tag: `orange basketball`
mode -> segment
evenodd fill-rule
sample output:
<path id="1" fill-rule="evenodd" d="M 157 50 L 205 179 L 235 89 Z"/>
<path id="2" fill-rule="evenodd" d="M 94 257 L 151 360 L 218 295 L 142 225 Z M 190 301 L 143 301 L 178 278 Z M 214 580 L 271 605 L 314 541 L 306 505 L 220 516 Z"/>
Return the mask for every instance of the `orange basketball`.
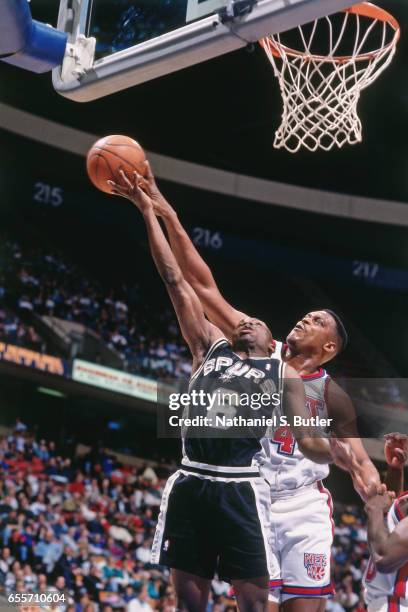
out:
<path id="1" fill-rule="evenodd" d="M 133 172 L 137 171 L 141 174 L 145 174 L 145 168 L 143 163 L 146 159 L 145 153 L 140 145 L 134 140 L 126 136 L 120 135 L 111 135 L 98 140 L 91 148 L 88 153 L 86 162 L 88 175 L 93 184 L 99 189 L 106 193 L 111 193 L 111 188 L 106 181 L 112 180 L 118 183 L 123 183 L 123 179 L 119 173 L 122 169 L 129 177 L 133 179 Z"/>

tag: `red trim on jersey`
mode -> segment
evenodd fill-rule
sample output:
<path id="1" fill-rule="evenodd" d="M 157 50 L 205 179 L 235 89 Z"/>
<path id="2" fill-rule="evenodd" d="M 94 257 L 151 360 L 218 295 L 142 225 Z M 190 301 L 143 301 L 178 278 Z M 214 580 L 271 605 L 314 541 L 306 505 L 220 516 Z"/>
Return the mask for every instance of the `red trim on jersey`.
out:
<path id="1" fill-rule="evenodd" d="M 405 598 L 408 578 L 408 562 L 398 570 L 396 578 L 395 585 L 393 593 L 394 597 Z"/>
<path id="2" fill-rule="evenodd" d="M 282 587 L 283 585 L 283 580 L 281 579 L 277 579 L 275 580 L 270 580 L 269 583 L 269 589 L 273 589 Z"/>
<path id="3" fill-rule="evenodd" d="M 323 368 L 318 368 L 320 369 L 316 372 L 311 374 L 304 375 L 300 375 L 303 380 L 311 380 L 320 378 L 324 376 L 326 372 L 325 371 Z"/>
<path id="4" fill-rule="evenodd" d="M 396 500 L 394 506 L 396 516 L 399 521 L 403 520 L 405 517 L 400 508 L 398 504 L 398 500 Z"/>
<path id="5" fill-rule="evenodd" d="M 325 375 L 326 373 L 324 369 L 320 367 L 317 371 L 311 374 L 305 375 L 301 375 L 301 378 L 305 380 L 317 379 Z M 281 358 L 283 358 L 288 348 L 288 344 L 286 343 L 282 343 L 281 354 Z"/>
<path id="6" fill-rule="evenodd" d="M 406 516 L 401 510 L 399 506 L 399 500 L 404 497 L 408 495 L 408 491 L 404 491 L 397 497 L 394 503 L 394 509 L 396 517 L 399 521 L 404 519 Z"/>
<path id="7" fill-rule="evenodd" d="M 327 502 L 329 509 L 330 515 L 330 519 L 332 526 L 332 533 L 334 539 L 335 531 L 335 527 L 333 517 L 333 503 L 332 498 L 330 493 L 324 486 L 322 482 L 323 481 L 317 481 L 318 490 L 323 494 L 327 495 Z"/>
<path id="8" fill-rule="evenodd" d="M 387 612 L 400 612 L 400 608 L 399 601 L 397 598 L 393 597 L 388 597 L 388 605 Z"/>
<path id="9" fill-rule="evenodd" d="M 314 596 L 321 595 L 319 596 L 328 595 L 333 595 L 334 591 L 332 583 L 331 583 L 322 587 L 301 587 L 284 585 L 282 590 L 282 594 L 295 595 Z"/>
<path id="10" fill-rule="evenodd" d="M 329 509 L 329 514 L 332 527 L 332 534 L 333 540 L 335 535 L 335 524 L 333 518 L 333 502 L 332 497 L 329 491 L 323 485 L 322 481 L 317 481 L 318 490 L 323 494 L 327 495 L 327 502 Z M 331 581 L 331 590 L 332 588 L 331 594 L 335 594 L 335 584 L 333 578 Z M 330 561 L 332 562 L 332 556 Z"/>
<path id="11" fill-rule="evenodd" d="M 329 412 L 328 392 L 328 386 L 331 380 L 331 377 L 328 375 L 325 381 L 324 386 L 324 400 L 327 408 L 327 412 Z"/>

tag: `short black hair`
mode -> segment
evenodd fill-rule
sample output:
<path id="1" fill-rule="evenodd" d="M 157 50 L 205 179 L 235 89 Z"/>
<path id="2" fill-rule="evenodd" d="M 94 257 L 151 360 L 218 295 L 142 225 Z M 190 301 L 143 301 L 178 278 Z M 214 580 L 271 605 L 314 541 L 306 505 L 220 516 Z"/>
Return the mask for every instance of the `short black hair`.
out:
<path id="1" fill-rule="evenodd" d="M 348 343 L 348 335 L 345 327 L 341 319 L 333 310 L 329 309 L 324 309 L 324 311 L 331 315 L 335 322 L 336 326 L 337 333 L 341 340 L 341 350 L 345 349 Z"/>

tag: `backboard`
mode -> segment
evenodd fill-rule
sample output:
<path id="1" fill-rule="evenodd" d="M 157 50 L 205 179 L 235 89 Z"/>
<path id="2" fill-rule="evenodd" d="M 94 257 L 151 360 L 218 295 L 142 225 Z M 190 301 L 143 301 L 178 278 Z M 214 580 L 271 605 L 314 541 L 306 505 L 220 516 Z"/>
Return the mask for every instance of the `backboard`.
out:
<path id="1" fill-rule="evenodd" d="M 68 33 L 69 41 L 63 65 L 53 70 L 53 84 L 57 92 L 76 101 L 90 101 L 235 50 L 259 39 L 267 34 L 280 32 L 349 6 L 351 0 L 60 0 L 58 28 Z"/>

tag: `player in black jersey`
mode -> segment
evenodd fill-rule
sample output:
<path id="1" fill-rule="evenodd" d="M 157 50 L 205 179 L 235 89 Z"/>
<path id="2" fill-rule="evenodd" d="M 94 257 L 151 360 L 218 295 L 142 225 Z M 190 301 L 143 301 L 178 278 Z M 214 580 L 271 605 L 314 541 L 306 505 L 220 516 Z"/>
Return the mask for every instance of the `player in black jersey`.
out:
<path id="1" fill-rule="evenodd" d="M 168 234 L 170 244 L 184 275 L 196 292 L 209 319 L 219 327 L 229 339 L 239 320 L 247 318 L 244 313 L 234 308 L 222 295 L 209 268 L 201 257 L 179 220 L 176 212 L 160 193 L 148 164 L 146 164 L 146 178 L 142 186 L 152 199 L 156 214 L 162 218 Z M 310 379 L 321 370 L 320 366 L 334 358 L 347 344 L 347 334 L 339 317 L 331 310 L 324 309 L 306 314 L 294 327 L 286 339 L 286 344 L 277 343 L 277 355 L 306 379 Z M 369 489 L 380 484 L 379 475 L 367 453 L 357 431 L 355 410 L 349 397 L 335 381 L 327 377 L 328 382 L 324 389 L 324 404 L 328 416 L 333 420 L 332 431 L 351 451 L 346 461 L 335 463 L 350 473 L 356 491 L 366 500 Z M 272 592 L 270 612 L 278 612 L 281 608 L 285 612 L 320 612 L 325 603 L 326 594 L 315 589 L 302 592 L 302 581 L 292 572 L 288 558 L 293 552 L 292 547 L 274 539 L 273 550 L 279 555 L 281 576 L 284 580 L 281 593 Z M 309 519 L 313 520 L 313 513 L 305 507 L 304 538 L 296 545 L 308 551 L 314 540 L 307 527 Z M 293 515 L 289 512 L 281 516 L 282 531 L 292 534 Z M 327 534 L 331 534 L 329 513 L 315 523 Z M 325 545 L 330 550 L 331 536 L 327 535 Z M 279 591 L 279 585 L 272 584 L 273 589 Z M 303 575 L 309 575 L 305 565 Z"/>
<path id="2" fill-rule="evenodd" d="M 261 446 L 259 441 L 266 429 L 261 417 L 272 417 L 274 404 L 290 419 L 295 415 L 307 418 L 304 387 L 300 377 L 291 366 L 270 357 L 274 339 L 266 324 L 255 318 L 246 318 L 236 324 L 230 345 L 219 329 L 205 318 L 203 307 L 194 291 L 184 278 L 154 212 L 152 200 L 139 188 L 139 176 L 132 182 L 123 174 L 126 187 L 111 183 L 116 193 L 132 200 L 143 214 L 153 258 L 174 306 L 183 335 L 190 348 L 193 358 L 193 373 L 189 391 L 204 391 L 209 403 L 214 396 L 222 398 L 227 394 L 235 394 L 241 399 L 244 394 L 257 399 L 262 394 L 270 397 L 270 403 L 251 413 L 234 400 L 221 407 L 204 403 L 193 410 L 192 416 L 198 412 L 211 418 L 210 435 L 195 435 L 191 427 L 184 431 L 182 467 L 169 480 L 164 491 L 152 552 L 152 561 L 170 566 L 177 594 L 190 612 L 206 611 L 211 582 L 215 573 L 234 585 L 240 612 L 264 612 L 267 608 L 269 574 L 273 572 L 273 560 L 267 540 L 270 524 L 270 487 L 260 476 L 255 457 Z M 324 463 L 331 460 L 330 446 L 326 439 L 308 437 L 310 429 L 294 428 L 301 451 L 313 460 Z M 261 423 L 232 429 L 232 435 L 226 436 L 230 425 L 222 417 L 233 420 L 237 416 L 258 417 Z"/>

